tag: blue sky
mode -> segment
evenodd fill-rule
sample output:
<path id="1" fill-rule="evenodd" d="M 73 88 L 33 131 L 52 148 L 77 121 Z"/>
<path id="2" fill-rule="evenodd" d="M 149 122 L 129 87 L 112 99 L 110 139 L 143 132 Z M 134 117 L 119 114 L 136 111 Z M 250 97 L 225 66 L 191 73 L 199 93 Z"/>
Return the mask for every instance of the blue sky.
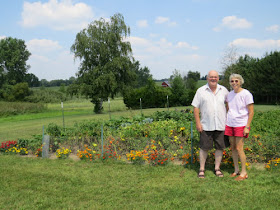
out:
<path id="1" fill-rule="evenodd" d="M 201 72 L 201 76 L 206 75 L 208 71 L 214 69 L 221 73 L 226 54 L 232 50 L 234 52 L 232 58 L 248 54 L 253 57 L 262 58 L 266 52 L 280 50 L 280 0 L 186 0 L 143 0 L 139 1 L 127 0 L 28 0 L 24 1 L 18 0 L 0 0 L 0 38 L 11 37 L 25 40 L 28 49 L 32 54 L 28 62 L 31 67 L 28 72 L 34 74 L 40 79 L 68 79 L 78 71 L 79 61 L 74 61 L 70 48 L 74 42 L 76 34 L 94 20 L 111 17 L 116 13 L 121 13 L 124 17 L 126 23 L 131 29 L 129 40 L 132 46 L 134 59 L 139 60 L 142 67 L 147 65 L 154 79 L 169 78 L 176 68 L 184 76 L 189 70 Z"/>

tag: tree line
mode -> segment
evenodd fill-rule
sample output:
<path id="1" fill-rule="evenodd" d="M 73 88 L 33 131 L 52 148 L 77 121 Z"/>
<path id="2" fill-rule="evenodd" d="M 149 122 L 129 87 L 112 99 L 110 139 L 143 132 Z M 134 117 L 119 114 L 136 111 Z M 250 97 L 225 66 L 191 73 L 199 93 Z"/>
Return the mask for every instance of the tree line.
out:
<path id="1" fill-rule="evenodd" d="M 223 85 L 230 89 L 228 80 L 231 73 L 237 73 L 243 76 L 245 82 L 242 86 L 250 91 L 251 91 L 254 97 L 254 101 L 257 103 L 266 104 L 279 104 L 280 100 L 279 94 L 280 94 L 279 87 L 280 89 L 280 52 L 275 50 L 274 52 L 266 53 L 264 57 L 260 59 L 251 57 L 248 55 L 240 56 L 237 61 L 226 68 L 224 72 L 224 76 Z"/>

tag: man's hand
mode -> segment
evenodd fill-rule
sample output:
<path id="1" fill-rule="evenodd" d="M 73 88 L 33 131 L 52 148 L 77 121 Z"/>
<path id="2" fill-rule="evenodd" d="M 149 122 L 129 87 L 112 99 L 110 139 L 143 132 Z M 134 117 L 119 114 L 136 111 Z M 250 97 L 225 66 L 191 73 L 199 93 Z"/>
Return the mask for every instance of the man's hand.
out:
<path id="1" fill-rule="evenodd" d="M 196 123 L 196 127 L 197 131 L 201 133 L 203 131 L 203 127 L 202 127 L 201 123 Z"/>
<path id="2" fill-rule="evenodd" d="M 203 130 L 202 126 L 200 122 L 199 112 L 199 108 L 194 107 L 194 115 L 196 123 L 196 129 L 201 133 Z"/>

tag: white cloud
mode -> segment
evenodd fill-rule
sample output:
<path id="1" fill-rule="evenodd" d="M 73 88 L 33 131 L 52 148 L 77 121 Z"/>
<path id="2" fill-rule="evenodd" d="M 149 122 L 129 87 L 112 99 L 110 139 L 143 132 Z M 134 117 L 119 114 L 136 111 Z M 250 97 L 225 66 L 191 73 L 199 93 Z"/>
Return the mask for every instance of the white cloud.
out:
<path id="1" fill-rule="evenodd" d="M 155 79 L 168 78 L 176 68 L 181 71 L 197 70 L 199 65 L 205 61 L 205 57 L 193 53 L 194 49 L 195 50 L 199 48 L 186 42 L 182 42 L 173 43 L 165 38 L 159 38 L 154 41 L 155 37 L 152 40 L 139 37 L 129 37 L 127 41 L 130 41 L 133 51 L 134 58 L 140 61 L 141 65 L 148 66 L 151 71 L 151 73 Z"/>
<path id="2" fill-rule="evenodd" d="M 217 32 L 222 30 L 222 28 L 237 29 L 247 29 L 252 27 L 252 23 L 243 18 L 238 18 L 235 16 L 227 16 L 222 19 L 222 23 L 218 26 L 212 29 Z"/>
<path id="3" fill-rule="evenodd" d="M 161 17 L 157 17 L 155 21 L 156 24 L 161 24 L 169 22 L 169 18 L 163 17 L 159 16 Z"/>
<path id="4" fill-rule="evenodd" d="M 50 0 L 46 3 L 36 2 L 32 3 L 28 2 L 24 2 L 22 14 L 21 26 L 26 27 L 30 27 L 45 26 L 52 29 L 57 30 L 79 30 L 87 26 L 89 22 L 93 20 L 93 12 L 91 8 L 84 3 L 79 3 L 73 4 L 71 0 L 64 0 L 60 1 L 54 0 Z"/>
<path id="5" fill-rule="evenodd" d="M 5 37 L 7 36 L 0 36 L 0 40 L 3 39 L 7 38 Z"/>
<path id="6" fill-rule="evenodd" d="M 148 25 L 148 24 L 147 20 L 139 20 L 141 21 L 137 21 L 137 26 L 141 28 L 147 27 Z"/>
<path id="7" fill-rule="evenodd" d="M 148 35 L 152 38 L 158 37 L 160 35 L 158 34 L 152 33 Z"/>
<path id="8" fill-rule="evenodd" d="M 173 22 L 169 19 L 171 18 L 165 17 L 160 16 L 156 18 L 155 23 L 158 24 L 167 24 L 169 26 L 175 26 L 178 24 L 175 22 Z"/>
<path id="9" fill-rule="evenodd" d="M 35 52 L 44 53 L 48 52 L 55 51 L 62 49 L 62 45 L 61 47 L 57 41 L 55 41 L 44 39 L 34 39 L 32 40 L 31 40 L 26 43 L 27 47 L 30 52 Z"/>
<path id="10" fill-rule="evenodd" d="M 189 43 L 185 42 L 178 42 L 176 46 L 178 48 L 185 48 L 189 49 L 198 50 L 198 47 L 196 46 L 191 46 Z"/>
<path id="11" fill-rule="evenodd" d="M 279 31 L 279 25 L 273 25 L 265 28 L 267 32 L 268 31 L 273 32 L 275 33 Z"/>
<path id="12" fill-rule="evenodd" d="M 46 55 L 32 54 L 29 58 L 28 63 L 31 67 L 28 73 L 32 73 L 36 75 L 40 80 L 43 79 L 47 79 L 48 81 L 56 79 L 68 79 L 73 76 L 75 76 L 76 72 L 77 72 L 79 63 L 74 63 L 73 55 L 71 55 L 69 51 L 56 52 L 53 58 L 51 58 Z"/>
<path id="13" fill-rule="evenodd" d="M 136 46 L 140 46 L 144 47 L 149 45 L 151 43 L 146 39 L 138 37 L 132 37 L 132 36 L 126 39 L 128 40 L 125 41 L 128 41 L 132 44 L 130 45 Z"/>
<path id="14" fill-rule="evenodd" d="M 280 40 L 262 40 L 252 39 L 240 38 L 231 42 L 229 45 L 233 45 L 239 47 L 247 48 L 262 49 L 268 49 L 268 48 L 272 49 L 279 48 L 280 46 Z"/>
<path id="15" fill-rule="evenodd" d="M 34 74 L 40 79 L 45 79 L 49 80 L 58 79 L 68 79 L 72 76 L 74 76 L 78 68 L 78 61 L 76 64 L 74 63 L 73 54 L 71 54 L 69 50 L 65 50 L 59 43 L 58 41 L 49 40 L 45 39 L 34 39 L 26 42 L 27 48 L 32 54 L 29 59 L 28 63 L 31 67 L 29 72 Z"/>

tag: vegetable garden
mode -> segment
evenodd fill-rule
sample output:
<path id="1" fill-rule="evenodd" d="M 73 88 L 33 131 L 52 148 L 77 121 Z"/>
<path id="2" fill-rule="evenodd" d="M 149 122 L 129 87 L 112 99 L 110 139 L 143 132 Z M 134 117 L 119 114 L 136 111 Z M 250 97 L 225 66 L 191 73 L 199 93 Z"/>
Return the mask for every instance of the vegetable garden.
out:
<path id="1" fill-rule="evenodd" d="M 123 161 L 135 164 L 149 164 L 155 166 L 164 166 L 171 162 L 175 163 L 179 163 L 185 166 L 198 163 L 198 156 L 199 150 L 198 145 L 199 135 L 195 128 L 194 120 L 192 111 L 188 109 L 179 111 L 167 111 L 157 112 L 149 116 L 136 116 L 132 119 L 126 118 L 122 118 L 105 121 L 85 121 L 77 123 L 74 126 L 65 128 L 53 123 L 49 124 L 44 133 L 50 135 L 50 144 L 49 151 L 53 156 L 55 153 L 57 159 L 64 159 L 74 155 L 81 160 L 92 162 L 101 161 Z M 252 123 L 252 127 L 249 138 L 245 142 L 245 150 L 249 167 L 251 163 L 266 163 L 265 167 L 269 170 L 279 170 L 280 146 L 280 133 L 279 129 L 280 121 L 278 117 L 280 113 L 279 109 L 266 112 L 256 112 Z M 36 155 L 38 157 L 42 157 L 42 135 L 34 135 L 33 138 L 2 142 L 0 153 L 5 154 Z M 222 167 L 232 167 L 232 161 L 229 147 L 224 152 Z M 213 164 L 214 156 L 210 150 L 208 158 L 208 164 Z"/>

